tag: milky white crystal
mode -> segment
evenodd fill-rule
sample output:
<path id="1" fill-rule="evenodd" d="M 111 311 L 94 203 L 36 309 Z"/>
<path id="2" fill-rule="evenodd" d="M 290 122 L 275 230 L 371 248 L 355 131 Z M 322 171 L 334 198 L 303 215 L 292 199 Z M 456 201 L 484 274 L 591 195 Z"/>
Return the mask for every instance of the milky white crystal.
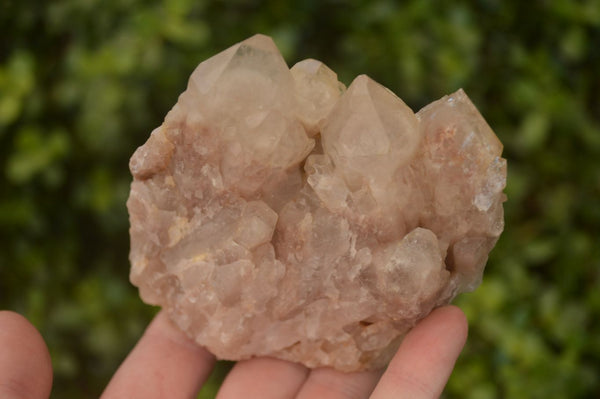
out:
<path id="1" fill-rule="evenodd" d="M 319 61 L 305 59 L 289 69 L 271 39 L 258 34 L 201 63 L 193 73 L 186 89 L 163 123 L 133 155 L 129 165 L 134 178 L 128 203 L 131 226 L 131 280 L 145 302 L 162 306 L 181 329 L 220 358 L 236 360 L 268 355 L 301 363 L 310 367 L 329 366 L 345 371 L 384 367 L 407 331 L 434 308 L 449 302 L 460 292 L 474 289 L 480 282 L 487 257 L 503 229 L 503 209 L 506 162 L 501 156 L 502 145 L 462 89 L 429 105 L 416 114 L 394 94 L 365 75 L 358 76 L 347 89 L 337 79 L 336 74 Z"/>

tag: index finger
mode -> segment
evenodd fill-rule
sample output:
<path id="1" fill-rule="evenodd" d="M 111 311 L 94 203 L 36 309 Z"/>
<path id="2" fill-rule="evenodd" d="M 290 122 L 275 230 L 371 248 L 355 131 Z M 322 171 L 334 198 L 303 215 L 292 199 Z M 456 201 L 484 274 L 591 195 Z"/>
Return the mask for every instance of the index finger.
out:
<path id="1" fill-rule="evenodd" d="M 151 323 L 138 343 L 119 368 L 102 395 L 101 399 L 129 398 L 133 399 L 138 398 L 150 399 L 155 398 L 171 398 L 176 399 L 194 397 L 211 372 L 215 361 L 214 356 L 191 340 L 171 323 L 165 312 L 161 311 Z"/>

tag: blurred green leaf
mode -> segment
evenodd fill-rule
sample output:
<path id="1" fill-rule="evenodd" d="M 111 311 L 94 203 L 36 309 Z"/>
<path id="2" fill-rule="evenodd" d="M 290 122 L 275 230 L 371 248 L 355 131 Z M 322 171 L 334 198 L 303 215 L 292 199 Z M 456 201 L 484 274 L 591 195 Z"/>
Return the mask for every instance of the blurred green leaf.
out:
<path id="1" fill-rule="evenodd" d="M 14 183 L 22 184 L 27 182 L 37 175 L 50 171 L 54 163 L 59 161 L 67 155 L 69 148 L 69 140 L 65 131 L 61 130 L 55 130 L 45 134 L 37 127 L 26 127 L 19 131 L 17 136 L 14 150 L 7 162 L 6 173 L 8 179 Z"/>

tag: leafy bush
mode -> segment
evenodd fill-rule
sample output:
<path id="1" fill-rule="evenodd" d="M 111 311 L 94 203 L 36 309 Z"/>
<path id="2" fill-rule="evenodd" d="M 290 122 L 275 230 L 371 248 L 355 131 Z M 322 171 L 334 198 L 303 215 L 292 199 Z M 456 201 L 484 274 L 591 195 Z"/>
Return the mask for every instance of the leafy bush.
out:
<path id="1" fill-rule="evenodd" d="M 506 230 L 492 256 L 481 288 L 457 300 L 470 319 L 470 338 L 446 390 L 447 398 L 589 398 L 600 394 L 600 128 L 600 1 L 517 1 L 486 0 L 449 2 L 395 1 L 218 1 L 66 0 L 47 2 L 6 0 L 0 4 L 0 239 L 0 306 L 25 314 L 42 332 L 49 345 L 55 370 L 54 396 L 62 398 L 96 397 L 156 311 L 140 302 L 136 291 L 128 282 L 128 223 L 125 205 L 129 187 L 128 157 L 165 115 L 185 87 L 188 76 L 199 62 L 258 31 L 272 36 L 290 64 L 307 57 L 323 60 L 348 84 L 354 76 L 364 72 L 390 88 L 415 109 L 463 86 L 504 143 L 509 169 L 506 210 Z M 217 377 L 202 395 L 211 398 L 221 377 Z"/>

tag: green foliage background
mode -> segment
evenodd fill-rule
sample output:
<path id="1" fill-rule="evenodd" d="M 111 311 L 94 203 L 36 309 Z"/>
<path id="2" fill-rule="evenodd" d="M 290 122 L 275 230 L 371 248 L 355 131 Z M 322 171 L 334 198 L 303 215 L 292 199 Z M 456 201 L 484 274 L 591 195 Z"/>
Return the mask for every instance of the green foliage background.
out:
<path id="1" fill-rule="evenodd" d="M 307 57 L 324 60 L 346 84 L 362 72 L 394 90 L 413 110 L 463 86 L 503 142 L 509 167 L 505 232 L 492 254 L 481 288 L 456 300 L 470 320 L 470 338 L 446 389 L 446 398 L 599 398 L 600 392 L 600 0 L 517 1 L 351 1 L 343 0 L 261 1 L 222 1 L 62 0 L 58 1 L 0 0 L 0 307 L 23 313 L 39 328 L 49 344 L 55 371 L 54 398 L 97 398 L 121 360 L 131 348 L 156 310 L 142 304 L 128 280 L 128 220 L 125 206 L 130 180 L 127 160 L 176 101 L 194 67 L 202 60 L 259 31 L 273 37 L 290 65 Z M 220 366 L 220 373 L 200 396 L 212 397 L 226 366 Z"/>

